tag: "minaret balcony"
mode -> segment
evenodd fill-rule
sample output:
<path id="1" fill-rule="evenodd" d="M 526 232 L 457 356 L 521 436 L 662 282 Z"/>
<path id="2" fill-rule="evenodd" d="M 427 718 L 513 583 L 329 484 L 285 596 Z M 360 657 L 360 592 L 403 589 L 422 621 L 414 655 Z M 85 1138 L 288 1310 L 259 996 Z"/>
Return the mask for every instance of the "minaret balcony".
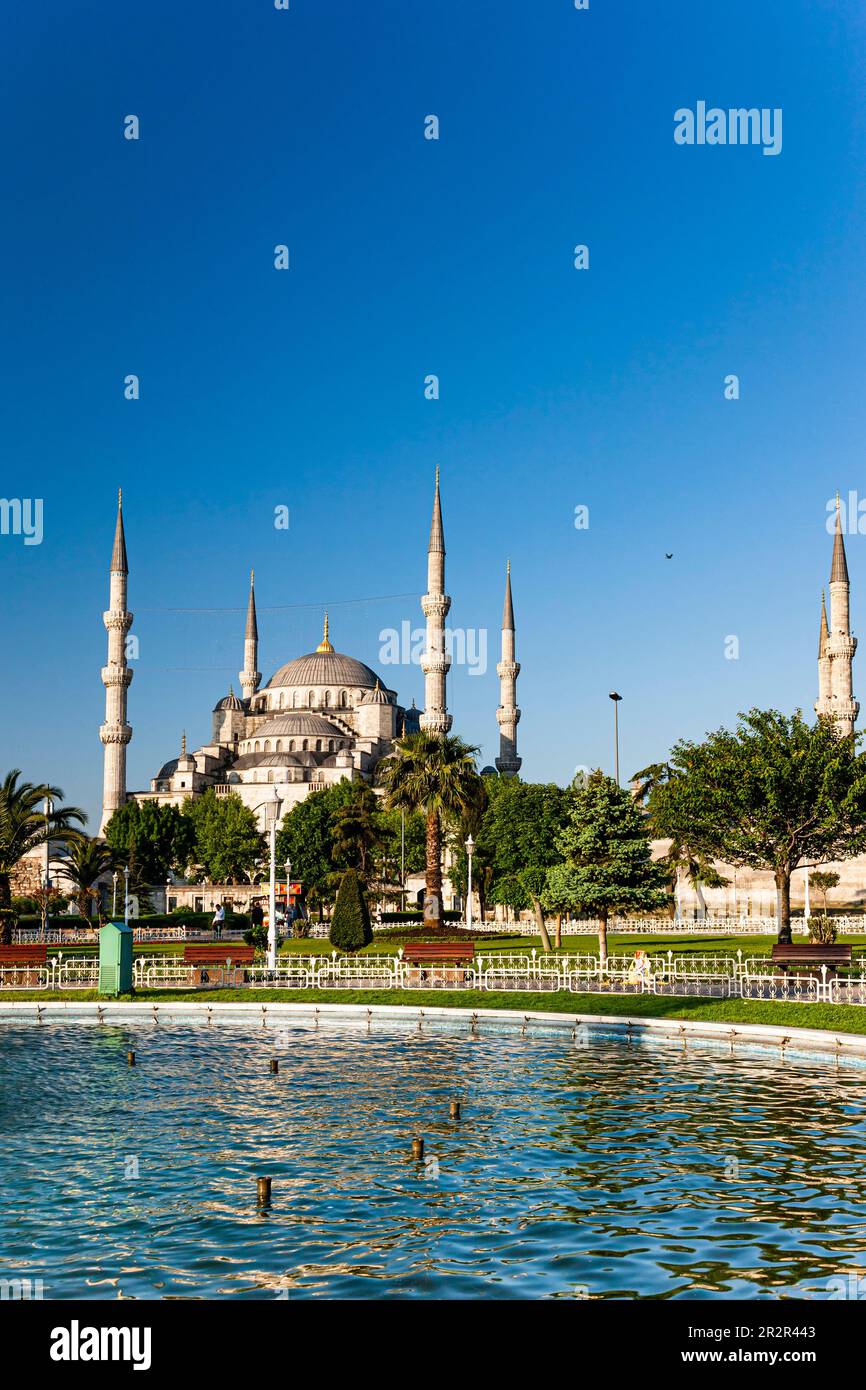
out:
<path id="1" fill-rule="evenodd" d="M 435 617 L 443 621 L 451 608 L 451 599 L 449 595 L 425 594 L 421 600 L 422 610 L 426 618 Z"/>
<path id="2" fill-rule="evenodd" d="M 102 668 L 101 673 L 101 679 L 104 686 L 108 687 L 121 687 L 126 688 L 130 685 L 134 672 L 126 666 L 110 665 Z"/>
<path id="3" fill-rule="evenodd" d="M 119 631 L 123 633 L 127 632 L 132 625 L 134 614 L 126 610 L 109 610 L 103 613 L 103 623 L 108 631 Z"/>
<path id="4" fill-rule="evenodd" d="M 515 680 L 519 674 L 521 669 L 520 663 L 515 661 L 502 661 L 497 664 L 496 669 L 497 674 L 500 679 Z"/>
<path id="5" fill-rule="evenodd" d="M 434 673 L 441 674 L 446 674 L 450 669 L 452 662 L 451 656 L 446 653 L 433 654 L 425 651 L 420 662 L 421 668 L 425 675 Z"/>
<path id="6" fill-rule="evenodd" d="M 104 744 L 129 744 L 132 734 L 132 727 L 127 724 L 103 724 L 100 728 L 99 733 L 100 741 Z"/>
<path id="7" fill-rule="evenodd" d="M 519 723 L 521 716 L 521 709 L 514 707 L 500 706 L 496 712 L 497 723 L 501 726 L 512 725 Z"/>

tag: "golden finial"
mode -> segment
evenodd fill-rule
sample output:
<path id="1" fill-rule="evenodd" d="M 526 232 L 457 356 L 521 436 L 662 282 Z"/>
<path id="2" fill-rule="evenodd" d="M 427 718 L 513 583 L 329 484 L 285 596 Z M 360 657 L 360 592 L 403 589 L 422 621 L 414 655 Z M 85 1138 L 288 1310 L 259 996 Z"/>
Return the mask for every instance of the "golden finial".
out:
<path id="1" fill-rule="evenodd" d="M 250 584 L 252 588 L 254 585 L 254 568 L 251 568 L 250 575 Z"/>
<path id="2" fill-rule="evenodd" d="M 121 510 L 122 508 L 122 488 L 118 487 L 118 509 Z"/>
<path id="3" fill-rule="evenodd" d="M 181 750 L 182 756 L 186 757 L 187 751 L 187 745 L 186 734 L 185 729 L 182 734 L 182 746 Z"/>
<path id="4" fill-rule="evenodd" d="M 327 610 L 324 617 L 324 624 L 323 637 L 322 641 L 316 649 L 317 653 L 333 653 L 334 649 L 329 640 L 329 618 Z"/>
<path id="5" fill-rule="evenodd" d="M 435 473 L 435 486 L 438 491 L 440 484 L 440 468 L 437 463 Z"/>
<path id="6" fill-rule="evenodd" d="M 510 576 L 510 559 L 507 559 L 507 567 L 506 565 L 507 576 Z"/>

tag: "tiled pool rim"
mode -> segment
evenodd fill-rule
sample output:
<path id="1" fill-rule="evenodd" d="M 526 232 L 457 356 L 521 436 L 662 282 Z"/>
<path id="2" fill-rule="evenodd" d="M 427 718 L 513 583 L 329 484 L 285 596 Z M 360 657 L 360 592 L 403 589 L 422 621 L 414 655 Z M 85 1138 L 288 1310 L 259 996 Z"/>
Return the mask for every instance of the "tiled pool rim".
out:
<path id="1" fill-rule="evenodd" d="M 866 1062 L 866 1035 L 837 1034 L 831 1031 L 791 1027 L 536 1011 L 373 1004 L 344 1004 L 292 1002 L 266 1004 L 177 1000 L 160 1003 L 96 1001 L 0 1001 L 0 1023 L 53 1021 L 128 1024 L 152 1021 L 175 1025 L 190 1022 L 244 1022 L 262 1027 L 279 1026 L 281 1021 L 323 1021 L 382 1022 L 471 1024 L 481 1034 L 485 1025 L 527 1031 L 533 1029 L 571 1033 L 581 1027 L 598 1035 L 614 1035 L 637 1041 L 700 1041 L 730 1049 L 740 1047 L 771 1049 L 777 1053 L 842 1058 Z"/>

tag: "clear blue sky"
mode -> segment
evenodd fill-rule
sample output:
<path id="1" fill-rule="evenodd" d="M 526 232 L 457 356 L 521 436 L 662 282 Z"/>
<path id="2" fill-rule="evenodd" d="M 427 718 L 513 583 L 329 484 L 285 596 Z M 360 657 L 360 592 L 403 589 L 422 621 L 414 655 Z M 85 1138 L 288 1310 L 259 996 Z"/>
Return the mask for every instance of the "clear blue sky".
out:
<path id="1" fill-rule="evenodd" d="M 434 465 L 441 464 L 453 624 L 491 632 L 487 675 L 457 670 L 448 688 L 457 731 L 496 756 L 496 662 L 505 557 L 513 564 L 524 777 L 566 780 L 578 764 L 612 766 L 610 688 L 620 689 L 624 774 L 751 706 L 812 707 L 821 587 L 830 572 L 824 503 L 838 489 L 865 488 L 866 372 L 863 258 L 866 241 L 866 21 L 861 0 L 595 1 L 582 13 L 567 0 L 293 0 L 286 14 L 266 0 L 154 0 L 139 6 L 47 0 L 3 15 L 4 238 L 3 495 L 44 498 L 44 543 L 2 536 L 2 764 L 54 781 L 95 816 L 100 799 L 105 605 L 117 486 L 124 486 L 134 630 L 142 645 L 130 694 L 129 789 L 143 788 L 187 728 L 193 747 L 209 738 L 211 708 L 240 670 L 247 571 L 256 565 L 262 672 L 316 646 L 326 603 L 336 647 L 379 667 L 379 631 L 421 617 L 415 597 L 423 591 Z M 783 108 L 783 151 L 675 146 L 673 111 L 697 104 Z M 866 636 L 864 541 L 848 537 L 854 631 Z M 419 668 L 379 668 L 407 702 L 424 691 Z M 572 269 L 574 244 L 590 244 L 590 272 Z M 291 271 L 273 270 L 273 246 L 290 245 Z M 141 400 L 124 401 L 123 378 L 140 374 Z M 740 375 L 741 400 L 723 399 L 725 374 Z M 123 116 L 140 116 L 141 140 L 123 139 Z M 424 400 L 426 374 L 441 376 L 441 400 Z M 439 142 L 423 139 L 424 116 L 441 119 Z M 288 533 L 272 527 L 277 504 L 292 514 Z M 740 660 L 724 659 L 727 635 L 740 638 Z M 577 505 L 590 507 L 589 530 L 574 529 Z"/>

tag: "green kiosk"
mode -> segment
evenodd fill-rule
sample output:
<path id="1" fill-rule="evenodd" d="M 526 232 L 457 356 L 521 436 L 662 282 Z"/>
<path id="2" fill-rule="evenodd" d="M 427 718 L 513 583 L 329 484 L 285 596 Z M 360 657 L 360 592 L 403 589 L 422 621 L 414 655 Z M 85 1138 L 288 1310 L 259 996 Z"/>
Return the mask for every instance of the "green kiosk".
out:
<path id="1" fill-rule="evenodd" d="M 99 994 L 116 995 L 130 993 L 132 989 L 133 967 L 133 929 L 123 922 L 111 922 L 102 927 L 99 932 Z"/>

